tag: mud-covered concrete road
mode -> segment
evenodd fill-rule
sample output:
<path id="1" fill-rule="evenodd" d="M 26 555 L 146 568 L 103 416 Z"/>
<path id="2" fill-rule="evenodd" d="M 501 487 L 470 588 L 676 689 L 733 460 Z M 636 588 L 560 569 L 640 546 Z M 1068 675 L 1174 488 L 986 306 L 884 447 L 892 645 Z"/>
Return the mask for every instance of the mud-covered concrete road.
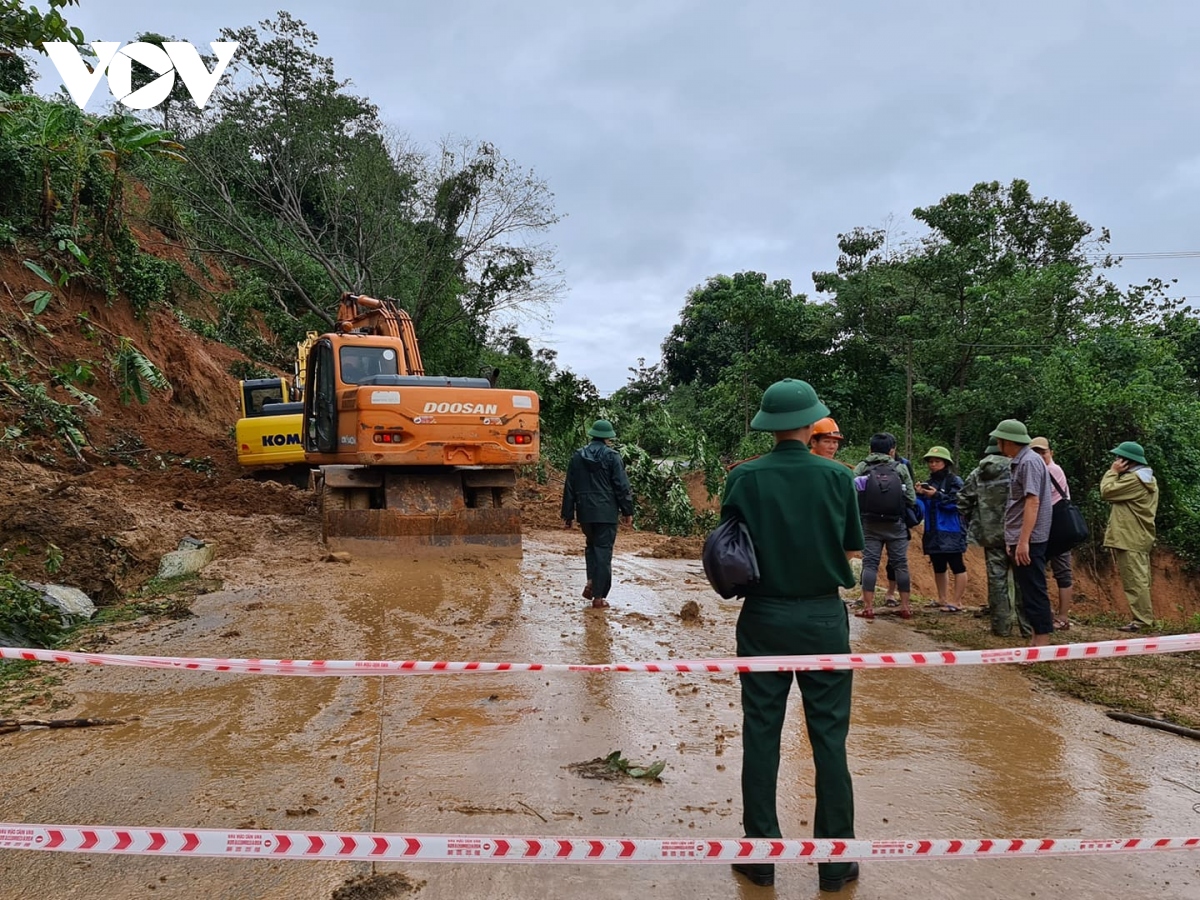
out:
<path id="1" fill-rule="evenodd" d="M 739 837 L 740 714 L 735 676 L 507 674 L 297 678 L 110 669 L 63 670 L 70 715 L 142 718 L 114 728 L 19 732 L 0 738 L 0 821 L 68 824 L 572 836 Z M 399 658 L 582 662 L 732 655 L 737 601 L 722 602 L 708 589 L 697 561 L 644 558 L 618 544 L 617 585 L 608 612 L 585 609 L 579 534 L 541 531 L 527 535 L 524 559 L 328 563 L 279 539 L 213 565 L 226 587 L 193 603 L 196 618 L 127 629 L 107 649 L 122 653 L 309 658 Z M 1194 742 L 1109 721 L 1095 708 L 1040 691 L 1013 667 L 857 673 L 850 749 L 860 838 L 1111 837 L 1197 834 L 1200 823 L 1200 755 Z M 723 865 L 388 865 L 248 859 L 177 859 L 0 851 L 0 897 L 307 898 L 470 898 L 817 897 L 815 866 L 781 864 L 775 889 L 750 887 Z M 1088 858 L 870 863 L 843 896 L 857 898 L 1200 897 L 1200 853 L 1181 852 Z M 785 739 L 780 812 L 789 837 L 811 835 L 812 774 L 796 698 Z M 586 779 L 566 767 L 615 751 L 636 762 L 666 761 L 661 783 Z M 906 626 L 881 619 L 868 627 L 853 619 L 855 646 L 865 651 L 929 649 L 932 643 Z M 677 614 L 689 598 L 701 603 L 702 621 L 685 623 Z"/>

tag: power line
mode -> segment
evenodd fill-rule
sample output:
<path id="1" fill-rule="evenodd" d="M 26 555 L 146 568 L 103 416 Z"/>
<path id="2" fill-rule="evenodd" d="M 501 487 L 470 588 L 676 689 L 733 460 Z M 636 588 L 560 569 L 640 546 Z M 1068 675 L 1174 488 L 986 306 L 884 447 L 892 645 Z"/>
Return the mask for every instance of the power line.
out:
<path id="1" fill-rule="evenodd" d="M 1200 257 L 1200 250 L 1179 250 L 1177 251 L 1155 251 L 1122 253 L 1114 251 L 1106 252 L 1093 252 L 1085 253 L 1084 256 L 1091 258 L 1118 257 L 1125 259 L 1159 259 L 1192 258 Z"/>

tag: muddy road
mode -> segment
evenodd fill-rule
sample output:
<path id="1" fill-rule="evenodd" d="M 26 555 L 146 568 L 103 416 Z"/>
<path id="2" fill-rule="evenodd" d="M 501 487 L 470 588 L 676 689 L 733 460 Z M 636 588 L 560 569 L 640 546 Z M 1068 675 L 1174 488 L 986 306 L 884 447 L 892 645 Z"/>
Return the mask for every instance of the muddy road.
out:
<path id="1" fill-rule="evenodd" d="M 507 674 L 296 678 L 115 669 L 62 670 L 69 706 L 56 716 L 142 717 L 121 727 L 15 733 L 0 737 L 0 820 L 15 822 L 146 826 L 583 836 L 739 837 L 740 716 L 736 676 Z M 732 655 L 737 601 L 722 601 L 708 589 L 697 561 L 645 558 L 619 540 L 612 609 L 592 612 L 578 596 L 584 580 L 579 532 L 529 533 L 523 560 L 322 564 L 312 534 L 253 541 L 209 568 L 226 586 L 192 604 L 194 618 L 113 628 L 109 652 L 207 656 L 465 659 L 597 663 L 618 660 Z M 1041 691 L 1014 667 L 858 673 L 850 746 L 859 838 L 1124 837 L 1200 833 L 1200 778 L 1200 753 L 1194 741 L 1108 721 L 1099 709 Z M 454 898 L 620 898 L 642 894 L 692 898 L 817 897 L 815 866 L 781 864 L 775 889 L 750 887 L 723 865 L 646 866 L 403 865 L 263 860 L 150 858 L 0 851 L 0 898 L 28 897 L 32 887 L 59 898 L 258 898 Z M 1200 896 L 1200 853 L 1182 852 L 1072 859 L 870 863 L 843 896 L 859 898 L 1060 897 L 1192 898 Z M 796 698 L 785 738 L 780 814 L 789 837 L 809 836 L 813 800 L 810 764 Z M 615 750 L 636 762 L 666 761 L 661 783 L 587 779 L 566 767 Z M 854 646 L 864 651 L 929 649 L 933 642 L 900 622 L 854 620 Z M 702 621 L 685 623 L 677 614 L 689 598 L 701 604 Z"/>

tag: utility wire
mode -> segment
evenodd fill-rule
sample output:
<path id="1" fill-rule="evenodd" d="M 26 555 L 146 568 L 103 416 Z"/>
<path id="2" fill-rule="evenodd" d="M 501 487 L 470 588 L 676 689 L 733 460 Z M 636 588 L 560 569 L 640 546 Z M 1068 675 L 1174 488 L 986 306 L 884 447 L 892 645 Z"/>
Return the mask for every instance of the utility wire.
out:
<path id="1" fill-rule="evenodd" d="M 1082 255 L 1090 258 L 1119 257 L 1123 259 L 1162 259 L 1185 258 L 1200 258 L 1200 250 L 1179 250 L 1177 251 L 1154 251 L 1121 253 L 1116 251 L 1100 252 L 1089 252 Z"/>

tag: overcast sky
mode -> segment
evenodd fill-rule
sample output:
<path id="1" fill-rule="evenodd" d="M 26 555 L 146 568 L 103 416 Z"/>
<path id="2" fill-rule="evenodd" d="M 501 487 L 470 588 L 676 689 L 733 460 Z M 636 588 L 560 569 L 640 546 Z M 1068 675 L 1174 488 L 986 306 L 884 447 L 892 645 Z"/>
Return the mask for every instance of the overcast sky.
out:
<path id="1" fill-rule="evenodd" d="M 564 219 L 550 235 L 570 289 L 534 341 L 558 350 L 561 364 L 591 378 L 604 394 L 621 386 L 640 355 L 653 362 L 689 291 L 713 274 L 756 269 L 812 295 L 811 272 L 834 266 L 837 234 L 858 225 L 877 226 L 893 215 L 898 226 L 916 232 L 910 211 L 985 180 L 1029 179 L 1034 194 L 1064 200 L 1096 228 L 1109 227 L 1115 252 L 1197 250 L 1196 211 L 1200 204 L 1200 64 L 1193 44 L 1200 27 L 1200 6 L 1185 3 L 1064 0 L 994 4 L 871 0 L 861 3 L 649 0 L 576 4 L 553 0 L 394 0 L 291 0 L 213 0 L 192 4 L 137 0 L 83 0 L 67 17 L 91 39 L 129 41 L 140 31 L 162 32 L 204 46 L 221 28 L 255 24 L 285 6 L 317 32 L 341 75 L 380 107 L 383 119 L 429 147 L 448 134 L 486 140 L 548 181 Z M 1200 258 L 1127 261 L 1115 278 L 1121 286 L 1153 276 L 1179 279 L 1178 294 L 1200 297 Z M 54 90 L 60 79 L 43 58 L 41 90 Z"/>

